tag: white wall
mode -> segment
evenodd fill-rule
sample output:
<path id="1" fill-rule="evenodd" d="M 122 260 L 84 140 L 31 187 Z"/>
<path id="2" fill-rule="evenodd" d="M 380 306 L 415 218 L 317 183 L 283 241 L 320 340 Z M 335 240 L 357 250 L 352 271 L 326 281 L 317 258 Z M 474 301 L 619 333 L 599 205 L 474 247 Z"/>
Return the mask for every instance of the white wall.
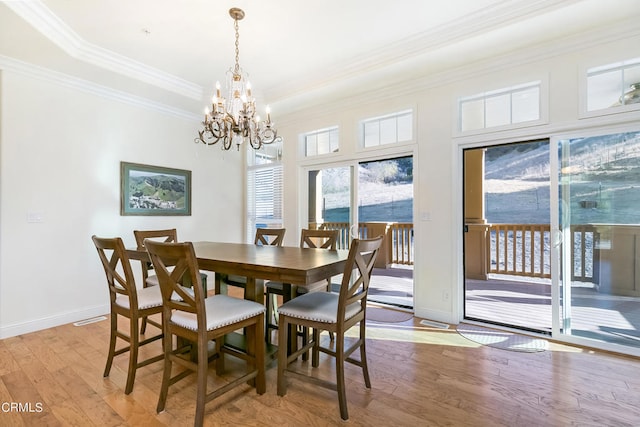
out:
<path id="1" fill-rule="evenodd" d="M 415 294 L 414 308 L 417 316 L 456 324 L 462 317 L 463 278 L 462 261 L 462 174 L 461 153 L 464 146 L 510 142 L 549 137 L 559 132 L 625 123 L 636 123 L 640 128 L 640 111 L 582 119 L 579 114 L 581 82 L 587 67 L 638 57 L 640 35 L 637 27 L 624 35 L 605 28 L 600 35 L 594 33 L 518 52 L 435 76 L 428 76 L 425 69 L 425 78 L 390 87 L 385 91 L 363 93 L 292 113 L 285 118 L 280 118 L 279 131 L 286 141 L 283 158 L 285 165 L 285 227 L 298 230 L 304 223 L 304 218 L 298 212 L 298 206 L 304 205 L 303 168 L 311 163 L 299 155 L 297 145 L 301 133 L 336 125 L 340 126 L 340 153 L 324 156 L 311 161 L 325 164 L 372 157 L 394 155 L 394 149 L 362 152 L 357 149 L 357 123 L 360 119 L 398 111 L 408 107 L 414 107 L 416 126 L 416 140 L 414 146 L 399 147 L 397 153 L 414 153 Z M 542 80 L 545 89 L 543 123 L 517 129 L 488 132 L 471 136 L 460 135 L 455 131 L 457 98 L 534 80 Z M 420 220 L 423 213 L 431 219 Z"/>
<path id="2" fill-rule="evenodd" d="M 132 230 L 137 229 L 177 228 L 180 240 L 242 241 L 243 219 L 236 213 L 243 210 L 244 175 L 239 152 L 222 153 L 217 147 L 206 147 L 193 143 L 199 125 L 197 121 L 111 99 L 71 86 L 9 70 L 2 70 L 0 90 L 0 338 L 79 320 L 108 312 L 108 295 L 104 273 L 90 238 L 94 234 L 107 237 L 122 236 L 126 246 L 135 246 Z M 120 161 L 192 170 L 192 215 L 152 217 L 120 216 Z M 26 218 L 29 212 L 42 214 L 42 223 L 29 223 Z"/>
<path id="3" fill-rule="evenodd" d="M 132 105 L 18 71 L 4 69 L 0 81 L 0 338 L 107 313 L 107 292 L 103 273 L 89 236 L 122 236 L 127 246 L 133 246 L 133 229 L 176 227 L 182 240 L 242 241 L 243 218 L 244 170 L 238 153 L 192 143 L 199 123 L 144 107 Z M 376 158 L 406 153 L 415 155 L 415 311 L 417 316 L 455 323 L 461 317 L 462 268 L 461 147 L 482 143 L 505 142 L 552 136 L 555 132 L 621 123 L 640 123 L 640 114 L 636 112 L 589 119 L 579 118 L 580 76 L 586 67 L 637 57 L 640 35 L 606 30 L 605 35 L 590 34 L 585 42 L 568 40 L 471 65 L 463 69 L 415 80 L 374 92 L 365 92 L 318 106 L 278 115 L 278 129 L 285 141 L 285 227 L 298 230 L 303 224 L 298 208 L 306 203 L 300 199 L 303 161 L 298 158 L 298 135 L 303 132 L 337 124 L 341 126 L 341 152 L 322 161 L 350 161 L 367 157 Z M 544 79 L 548 87 L 548 122 L 532 127 L 473 136 L 457 136 L 454 131 L 456 97 L 528 81 L 534 78 Z M 119 161 L 142 163 L 191 170 L 193 182 L 193 215 L 188 217 L 124 217 L 119 215 Z M 416 142 L 412 145 L 364 153 L 357 149 L 357 120 L 409 107 L 416 109 Z M 27 223 L 28 212 L 42 213 L 43 223 Z M 290 233 L 286 244 L 296 245 L 295 233 Z M 429 213 L 430 221 L 418 221 L 422 213 Z"/>

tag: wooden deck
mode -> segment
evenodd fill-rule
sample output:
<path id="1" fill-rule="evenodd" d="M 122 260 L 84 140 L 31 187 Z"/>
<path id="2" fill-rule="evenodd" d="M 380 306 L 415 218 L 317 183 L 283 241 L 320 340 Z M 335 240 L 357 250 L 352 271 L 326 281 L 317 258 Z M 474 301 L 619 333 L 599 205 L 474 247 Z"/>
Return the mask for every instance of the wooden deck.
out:
<path id="1" fill-rule="evenodd" d="M 477 319 L 550 333 L 552 327 L 551 280 L 526 281 L 520 280 L 502 280 L 495 277 L 487 281 L 466 279 L 465 318 Z M 575 283 L 572 287 L 571 316 L 571 335 L 634 347 L 640 346 L 640 298 L 599 293 L 594 287 Z"/>
<path id="2" fill-rule="evenodd" d="M 485 281 L 467 279 L 466 283 L 465 318 L 550 334 L 552 326 L 551 281 L 547 279 L 528 279 L 520 277 L 500 275 L 491 275 L 491 280 Z M 570 335 L 633 347 L 640 347 L 640 298 L 601 293 L 591 286 L 576 282 L 572 288 Z M 406 309 L 413 309 L 413 269 L 405 268 L 374 269 L 369 290 L 369 301 L 379 303 L 392 305 Z"/>
<path id="3" fill-rule="evenodd" d="M 375 268 L 372 274 L 369 290 L 368 301 L 392 305 L 408 309 L 413 309 L 413 269 L 410 267 L 393 267 L 385 269 Z"/>

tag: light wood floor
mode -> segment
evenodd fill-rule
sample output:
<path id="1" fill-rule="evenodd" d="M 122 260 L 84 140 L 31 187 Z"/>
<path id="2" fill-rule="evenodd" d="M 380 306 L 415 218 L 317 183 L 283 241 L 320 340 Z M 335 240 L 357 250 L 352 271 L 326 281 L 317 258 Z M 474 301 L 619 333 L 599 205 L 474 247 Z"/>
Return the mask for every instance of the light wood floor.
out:
<path id="1" fill-rule="evenodd" d="M 569 425 L 616 426 L 640 426 L 640 360 L 551 343 L 549 352 L 521 353 L 479 346 L 458 335 L 454 329 L 438 329 L 421 326 L 418 318 L 402 323 L 368 322 L 368 350 L 372 389 L 365 389 L 360 371 L 354 366 L 347 366 L 348 396 L 350 419 L 348 426 L 565 426 Z M 161 362 L 139 369 L 133 393 L 124 395 L 127 356 L 117 357 L 109 379 L 102 376 L 107 350 L 109 322 L 105 320 L 83 326 L 66 325 L 0 341 L 0 425 L 5 426 L 187 426 L 192 425 L 195 408 L 195 383 L 192 375 L 170 389 L 165 412 L 157 415 L 155 411 L 161 378 Z M 259 396 L 247 385 L 207 404 L 205 425 L 300 426 L 347 425 L 340 420 L 336 394 L 291 380 L 286 397 L 276 396 L 276 368 L 272 365 L 267 372 L 268 387 L 265 395 Z M 328 378 L 333 375 L 332 363 L 324 357 L 317 375 Z M 11 412 L 8 405 L 12 402 L 31 412 Z M 155 342 L 150 350 L 160 352 L 160 343 Z M 227 362 L 229 370 L 241 367 Z M 304 370 L 307 363 L 298 362 Z"/>

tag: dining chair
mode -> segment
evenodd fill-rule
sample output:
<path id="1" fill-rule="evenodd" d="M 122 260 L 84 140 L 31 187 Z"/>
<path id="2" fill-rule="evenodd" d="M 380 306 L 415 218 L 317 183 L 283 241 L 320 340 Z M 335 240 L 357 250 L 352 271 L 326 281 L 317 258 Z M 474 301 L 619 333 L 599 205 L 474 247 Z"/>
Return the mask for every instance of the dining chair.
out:
<path id="1" fill-rule="evenodd" d="M 135 230 L 133 231 L 138 251 L 139 250 L 145 250 L 144 240 L 148 238 L 158 240 L 165 242 L 178 242 L 177 231 L 174 227 L 173 229 L 153 230 Z M 158 285 L 158 280 L 156 275 L 149 275 L 149 271 L 154 269 L 150 260 L 141 261 L 142 267 L 143 287 Z"/>
<path id="2" fill-rule="evenodd" d="M 270 281 L 265 284 L 266 298 L 266 339 L 267 343 L 271 343 L 271 330 L 277 330 L 277 297 L 281 296 L 284 302 L 289 301 L 289 296 L 284 293 L 284 284 L 280 282 Z M 331 250 L 336 249 L 339 234 L 339 230 L 301 229 L 299 248 L 315 248 Z M 295 286 L 292 292 L 295 297 L 310 292 L 330 290 L 331 283 L 331 279 L 328 279 L 304 286 Z M 302 329 L 303 343 L 306 344 L 307 328 Z"/>
<path id="3" fill-rule="evenodd" d="M 287 390 L 286 376 L 305 381 L 315 385 L 337 391 L 341 418 L 347 421 L 348 415 L 345 382 L 345 361 L 362 368 L 365 386 L 371 388 L 366 356 L 366 309 L 368 289 L 371 275 L 382 241 L 382 236 L 372 239 L 356 239 L 352 241 L 341 284 L 339 293 L 329 292 L 315 292 L 304 294 L 285 303 L 279 308 L 279 343 L 288 343 L 289 324 L 313 328 L 312 339 L 305 345 L 288 355 L 286 345 L 279 345 L 278 353 L 277 394 L 284 397 Z M 335 358 L 336 383 L 315 376 L 311 373 L 296 369 L 293 362 L 302 354 L 306 353 L 310 348 L 312 352 L 312 368 L 319 367 L 319 353 L 323 352 Z M 320 334 L 322 330 L 333 332 L 336 336 L 333 349 L 320 344 Z M 359 337 L 346 348 L 345 332 L 359 323 Z M 360 360 L 352 358 L 351 354 L 359 348 Z"/>
<path id="4" fill-rule="evenodd" d="M 196 256 L 191 242 L 177 243 L 158 242 L 147 239 L 145 243 L 158 278 L 163 301 L 164 353 L 164 370 L 157 408 L 158 414 L 164 410 L 170 386 L 195 371 L 197 379 L 195 425 L 200 427 L 203 423 L 205 403 L 249 381 L 254 383 L 257 393 L 262 395 L 266 390 L 265 367 L 264 317 L 265 307 L 255 302 L 218 294 L 207 297 L 202 287 Z M 216 373 L 222 375 L 224 368 L 224 354 L 231 354 L 246 361 L 246 371 L 234 379 L 225 378 L 224 384 L 208 392 L 207 385 L 209 362 L 217 360 Z M 225 335 L 243 327 L 246 332 L 246 352 L 224 345 Z M 208 343 L 215 339 L 215 352 L 209 357 Z M 172 375 L 173 363 L 187 369 Z M 185 281 L 194 285 L 189 287 L 183 286 Z M 173 336 L 177 337 L 174 348 Z M 176 294 L 180 299 L 172 298 Z"/>
<path id="5" fill-rule="evenodd" d="M 138 251 L 139 250 L 145 250 L 144 242 L 146 238 L 164 242 L 178 242 L 177 231 L 174 227 L 173 229 L 143 230 L 135 230 L 133 231 Z M 150 260 L 145 260 L 141 261 L 142 269 L 143 286 L 145 287 L 158 285 L 158 280 L 156 275 L 149 275 L 149 271 L 154 269 Z M 206 293 L 207 287 L 207 274 L 202 272 L 201 271 L 202 280 L 202 284 Z M 145 332 L 148 320 L 145 316 L 142 320 L 141 333 Z M 153 326 L 161 327 L 160 323 Z"/>
<path id="6" fill-rule="evenodd" d="M 285 228 L 257 228 L 254 240 L 254 245 L 275 246 L 282 246 L 284 237 L 286 230 Z M 221 275 L 220 284 L 238 287 L 242 288 L 246 288 L 246 277 L 235 275 Z M 216 287 L 215 294 L 226 293 L 226 291 Z"/>
<path id="7" fill-rule="evenodd" d="M 260 245 L 282 246 L 284 237 L 286 230 L 285 228 L 257 228 L 255 236 L 254 244 Z"/>
<path id="8" fill-rule="evenodd" d="M 94 235 L 92 238 L 105 272 L 110 296 L 110 336 L 109 351 L 103 376 L 108 377 L 111 369 L 114 357 L 127 352 L 129 353 L 129 360 L 125 390 L 125 395 L 132 392 L 137 369 L 163 359 L 163 354 L 150 357 L 142 361 L 138 361 L 138 351 L 140 347 L 163 338 L 162 327 L 159 323 L 152 323 L 161 329 L 159 334 L 140 340 L 139 325 L 139 320 L 151 315 L 162 313 L 162 297 L 159 287 L 152 287 L 137 289 L 131 265 L 121 238 L 101 238 Z M 129 319 L 129 332 L 121 331 L 118 327 L 118 315 Z M 116 343 L 118 339 L 128 342 L 127 346 L 116 350 Z"/>

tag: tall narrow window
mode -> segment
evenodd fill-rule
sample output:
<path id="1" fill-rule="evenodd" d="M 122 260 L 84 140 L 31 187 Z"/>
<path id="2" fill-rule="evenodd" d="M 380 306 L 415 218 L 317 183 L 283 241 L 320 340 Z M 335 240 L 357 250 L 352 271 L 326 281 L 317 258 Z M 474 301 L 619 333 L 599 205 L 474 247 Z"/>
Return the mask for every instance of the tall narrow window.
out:
<path id="1" fill-rule="evenodd" d="M 540 108 L 540 93 L 541 81 L 537 81 L 465 97 L 459 100 L 459 131 L 467 131 L 504 126 L 538 120 L 541 116 Z"/>
<path id="2" fill-rule="evenodd" d="M 277 142 L 270 145 L 263 146 L 260 150 L 252 150 L 248 155 L 247 180 L 247 232 L 246 238 L 247 242 L 253 242 L 256 228 L 278 228 L 283 226 L 283 170 L 281 162 L 282 152 L 282 142 Z"/>
<path id="3" fill-rule="evenodd" d="M 410 110 L 400 112 L 383 116 L 366 119 L 361 124 L 361 137 L 362 143 L 365 148 L 373 147 L 388 144 L 411 141 L 413 137 L 413 112 Z"/>

